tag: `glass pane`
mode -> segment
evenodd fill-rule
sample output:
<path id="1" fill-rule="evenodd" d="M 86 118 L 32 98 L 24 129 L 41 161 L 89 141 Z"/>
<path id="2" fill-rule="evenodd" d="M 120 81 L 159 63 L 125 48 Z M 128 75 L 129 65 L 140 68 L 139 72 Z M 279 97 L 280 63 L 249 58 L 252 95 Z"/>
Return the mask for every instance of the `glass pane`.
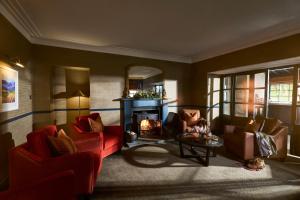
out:
<path id="1" fill-rule="evenodd" d="M 207 98 L 207 106 L 210 107 L 210 95 L 208 95 Z"/>
<path id="2" fill-rule="evenodd" d="M 213 91 L 220 90 L 220 78 L 213 78 Z"/>
<path id="3" fill-rule="evenodd" d="M 264 108 L 264 106 L 259 105 L 255 105 L 254 108 L 254 117 L 259 116 L 263 116 Z"/>
<path id="4" fill-rule="evenodd" d="M 248 88 L 247 90 L 243 90 L 239 89 L 241 90 L 235 90 L 235 102 L 242 103 L 247 103 L 248 101 L 249 96 L 249 92 Z"/>
<path id="5" fill-rule="evenodd" d="M 224 89 L 230 89 L 231 87 L 231 77 L 224 77 L 224 81 L 223 85 Z"/>
<path id="6" fill-rule="evenodd" d="M 237 75 L 236 78 L 236 88 L 249 88 L 250 75 Z"/>
<path id="7" fill-rule="evenodd" d="M 265 94 L 265 89 L 255 89 L 254 93 L 255 101 L 256 104 L 264 104 Z"/>
<path id="8" fill-rule="evenodd" d="M 223 101 L 226 102 L 230 102 L 231 100 L 231 90 L 224 90 L 223 93 Z"/>
<path id="9" fill-rule="evenodd" d="M 219 107 L 215 107 L 214 109 L 213 107 L 212 118 L 213 119 L 214 119 L 219 116 Z"/>
<path id="10" fill-rule="evenodd" d="M 300 104 L 300 88 L 298 88 L 297 91 L 297 104 Z"/>
<path id="11" fill-rule="evenodd" d="M 217 92 L 213 92 L 213 105 L 218 104 L 220 101 L 220 92 L 219 91 Z"/>
<path id="12" fill-rule="evenodd" d="M 228 115 L 230 115 L 230 103 L 223 103 L 223 114 Z"/>
<path id="13" fill-rule="evenodd" d="M 235 104 L 235 116 L 246 117 L 248 117 L 248 104 Z"/>
<path id="14" fill-rule="evenodd" d="M 254 79 L 254 87 L 256 88 L 261 87 L 265 87 L 265 74 L 264 72 L 262 73 L 255 74 Z"/>
<path id="15" fill-rule="evenodd" d="M 211 78 L 208 78 L 208 82 L 207 87 L 208 85 L 207 92 L 209 95 L 211 88 Z"/>
<path id="16" fill-rule="evenodd" d="M 300 125 L 300 107 L 296 107 L 296 119 L 295 123 L 296 125 Z"/>
<path id="17" fill-rule="evenodd" d="M 210 121 L 211 113 L 211 109 L 207 109 L 207 117 L 208 123 Z"/>

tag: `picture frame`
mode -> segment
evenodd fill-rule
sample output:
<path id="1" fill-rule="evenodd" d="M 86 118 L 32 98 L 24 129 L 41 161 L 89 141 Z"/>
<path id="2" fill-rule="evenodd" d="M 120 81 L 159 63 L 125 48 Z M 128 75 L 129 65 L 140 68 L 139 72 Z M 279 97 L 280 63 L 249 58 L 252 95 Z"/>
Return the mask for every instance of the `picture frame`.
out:
<path id="1" fill-rule="evenodd" d="M 18 110 L 19 106 L 19 100 L 18 75 L 18 71 L 13 69 L 12 68 L 5 65 L 0 65 L 0 112 L 5 112 L 9 111 Z"/>

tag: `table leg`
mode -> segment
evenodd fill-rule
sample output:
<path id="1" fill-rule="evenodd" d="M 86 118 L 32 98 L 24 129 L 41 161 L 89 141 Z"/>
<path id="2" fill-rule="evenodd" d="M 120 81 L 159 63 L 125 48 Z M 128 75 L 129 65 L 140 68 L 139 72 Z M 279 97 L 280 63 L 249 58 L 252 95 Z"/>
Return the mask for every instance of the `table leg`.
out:
<path id="1" fill-rule="evenodd" d="M 209 162 L 210 152 L 210 148 L 206 148 L 206 153 L 205 164 L 204 162 L 205 166 L 209 166 Z"/>
<path id="2" fill-rule="evenodd" d="M 183 158 L 184 157 L 183 146 L 181 142 L 179 142 L 180 152 L 181 157 Z"/>

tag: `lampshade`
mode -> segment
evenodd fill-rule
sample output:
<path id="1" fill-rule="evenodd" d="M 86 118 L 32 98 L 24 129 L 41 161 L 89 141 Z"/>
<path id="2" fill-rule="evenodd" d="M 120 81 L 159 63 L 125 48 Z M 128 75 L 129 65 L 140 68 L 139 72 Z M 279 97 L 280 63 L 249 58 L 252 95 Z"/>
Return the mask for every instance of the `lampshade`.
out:
<path id="1" fill-rule="evenodd" d="M 77 97 L 85 97 L 86 95 L 80 90 L 76 90 L 78 91 L 74 92 L 72 96 Z"/>

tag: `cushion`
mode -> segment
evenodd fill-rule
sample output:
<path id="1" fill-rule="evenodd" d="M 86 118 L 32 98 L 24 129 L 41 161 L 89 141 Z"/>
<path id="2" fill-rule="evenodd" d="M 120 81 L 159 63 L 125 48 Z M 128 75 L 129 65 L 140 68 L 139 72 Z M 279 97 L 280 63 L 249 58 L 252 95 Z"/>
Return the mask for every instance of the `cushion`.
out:
<path id="1" fill-rule="evenodd" d="M 199 120 L 196 112 L 190 113 L 185 112 L 184 114 L 185 116 L 185 121 L 186 121 L 188 126 L 193 126 L 197 124 Z"/>
<path id="2" fill-rule="evenodd" d="M 98 114 L 98 116 L 96 120 L 94 120 L 90 118 L 88 118 L 89 123 L 90 127 L 90 130 L 93 132 L 103 132 L 104 130 L 104 126 L 102 122 L 101 118 Z"/>
<path id="3" fill-rule="evenodd" d="M 74 143 L 66 134 L 62 128 L 57 134 L 57 137 L 52 136 L 48 136 L 48 139 L 51 145 L 53 154 L 54 156 L 66 154 L 72 154 L 78 151 Z"/>
<path id="4" fill-rule="evenodd" d="M 55 132 L 50 131 L 46 128 L 45 128 L 33 132 L 27 135 L 27 142 L 29 146 L 29 150 L 33 153 L 43 158 L 47 158 L 51 157 L 51 148 L 50 150 L 48 139 L 47 140 L 48 135 L 53 136 L 55 135 Z"/>
<path id="5" fill-rule="evenodd" d="M 100 117 L 99 113 L 92 113 L 92 114 L 84 116 L 80 116 L 76 118 L 76 122 L 78 126 L 81 130 L 89 132 L 91 131 L 90 126 L 88 119 L 89 118 L 94 119 L 92 120 L 96 120 L 99 115 Z"/>
<path id="6" fill-rule="evenodd" d="M 269 118 L 265 119 L 263 126 L 261 129 L 261 130 L 263 133 L 272 134 L 277 128 L 281 126 L 282 122 L 280 120 L 273 118 Z"/>
<path id="7" fill-rule="evenodd" d="M 260 121 L 253 120 L 251 119 L 248 123 L 245 128 L 245 131 L 248 132 L 254 133 L 260 131 L 261 123 Z"/>

